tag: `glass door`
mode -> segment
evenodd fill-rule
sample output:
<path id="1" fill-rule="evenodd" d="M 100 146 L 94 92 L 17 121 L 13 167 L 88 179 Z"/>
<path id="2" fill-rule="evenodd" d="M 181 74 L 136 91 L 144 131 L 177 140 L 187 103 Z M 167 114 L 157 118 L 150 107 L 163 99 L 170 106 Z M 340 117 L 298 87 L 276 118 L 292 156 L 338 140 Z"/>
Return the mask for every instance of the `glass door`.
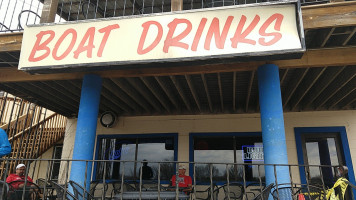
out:
<path id="1" fill-rule="evenodd" d="M 326 133 L 320 134 L 302 134 L 302 145 L 304 157 L 304 163 L 309 166 L 305 168 L 306 172 L 306 177 L 309 183 L 314 184 L 322 184 L 322 180 L 326 186 L 332 186 L 335 180 L 334 175 L 334 169 L 331 167 L 320 167 L 320 165 L 336 166 L 341 165 L 345 165 L 345 159 L 342 150 L 341 146 L 340 137 L 338 133 Z M 317 165 L 319 166 L 312 166 Z"/>

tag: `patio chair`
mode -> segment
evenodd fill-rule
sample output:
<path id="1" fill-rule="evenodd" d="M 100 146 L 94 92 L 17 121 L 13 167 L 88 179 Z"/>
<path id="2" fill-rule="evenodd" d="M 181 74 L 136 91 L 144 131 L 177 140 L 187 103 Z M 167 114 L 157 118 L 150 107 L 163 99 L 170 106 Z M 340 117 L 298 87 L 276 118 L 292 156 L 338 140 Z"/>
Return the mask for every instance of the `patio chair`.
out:
<path id="1" fill-rule="evenodd" d="M 297 199 L 302 197 L 307 200 L 312 200 L 323 199 L 323 194 L 325 194 L 325 192 L 322 187 L 314 185 L 298 184 L 293 184 L 293 186 L 292 187 L 290 183 L 286 183 L 284 184 L 280 184 L 272 188 L 272 192 L 271 192 L 273 199 L 278 200 L 278 199 L 283 200 L 290 200 Z"/>
<path id="2" fill-rule="evenodd" d="M 54 199 L 55 197 L 53 193 L 54 192 L 54 188 L 52 184 L 48 181 L 44 180 L 46 179 L 40 178 L 36 180 L 37 185 L 39 186 L 41 190 L 41 194 L 43 194 L 44 198 L 47 199 Z"/>
<path id="3" fill-rule="evenodd" d="M 93 196 L 100 196 L 97 194 L 103 194 L 104 192 L 105 196 L 108 190 L 108 183 L 106 182 L 102 183 L 104 182 L 101 180 L 94 180 L 96 181 L 91 181 L 90 186 L 90 194 Z"/>
<path id="4" fill-rule="evenodd" d="M 158 182 L 153 180 L 143 180 L 141 184 L 142 190 L 149 191 L 158 191 Z M 136 189 L 139 190 L 139 188 Z"/>
<path id="5" fill-rule="evenodd" d="M 37 184 L 28 181 L 26 186 L 23 188 L 16 188 L 13 186 L 18 184 L 16 183 L 24 183 L 24 180 L 18 180 L 8 183 L 9 188 L 8 192 L 7 199 L 14 200 L 22 199 L 22 196 L 24 196 L 24 199 L 27 200 L 31 200 L 36 199 L 36 200 L 41 198 L 41 190 Z"/>
<path id="6" fill-rule="evenodd" d="M 211 200 L 211 195 L 213 195 L 213 200 L 218 200 L 218 198 L 219 188 L 214 183 L 213 188 L 213 192 L 211 192 L 211 188 L 210 185 L 207 189 L 199 191 L 194 189 L 192 193 L 195 194 L 195 198 L 193 199 L 200 200 Z"/>
<path id="7" fill-rule="evenodd" d="M 113 196 L 117 195 L 121 193 L 121 186 L 123 185 L 123 192 L 130 191 L 137 191 L 136 188 L 129 184 L 125 182 L 122 185 L 122 182 L 120 181 L 116 181 L 111 183 L 113 187 L 112 194 L 111 192 L 111 197 L 115 197 Z"/>
<path id="8" fill-rule="evenodd" d="M 224 200 L 230 199 L 235 200 L 242 200 L 243 198 L 244 193 L 244 189 L 243 185 L 237 182 L 231 182 L 231 183 L 223 185 L 218 189 L 222 189 L 225 195 Z"/>
<path id="9" fill-rule="evenodd" d="M 80 185 L 74 181 L 70 180 L 69 183 L 72 187 L 73 188 L 74 196 L 78 199 L 84 199 L 89 200 L 96 199 L 100 199 L 103 197 L 95 197 L 91 195 L 88 191 L 84 190 L 84 188 Z"/>
<path id="10" fill-rule="evenodd" d="M 261 193 L 254 197 L 253 200 L 268 200 L 268 198 L 270 194 L 271 190 L 273 186 L 273 184 L 271 184 L 269 185 L 263 189 Z"/>
<path id="11" fill-rule="evenodd" d="M 50 182 L 53 186 L 55 188 L 57 199 L 76 200 L 79 200 L 63 186 L 54 181 L 50 181 Z"/>

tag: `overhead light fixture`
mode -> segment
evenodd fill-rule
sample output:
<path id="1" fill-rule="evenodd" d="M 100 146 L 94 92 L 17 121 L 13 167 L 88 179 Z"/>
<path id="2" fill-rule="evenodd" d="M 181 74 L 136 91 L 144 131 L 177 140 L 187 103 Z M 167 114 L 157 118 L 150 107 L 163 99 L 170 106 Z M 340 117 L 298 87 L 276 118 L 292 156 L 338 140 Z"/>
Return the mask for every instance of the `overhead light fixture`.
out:
<path id="1" fill-rule="evenodd" d="M 101 114 L 100 121 L 101 125 L 107 128 L 108 128 L 112 127 L 115 123 L 116 119 L 116 114 L 114 112 L 110 111 L 105 111 L 105 112 Z"/>

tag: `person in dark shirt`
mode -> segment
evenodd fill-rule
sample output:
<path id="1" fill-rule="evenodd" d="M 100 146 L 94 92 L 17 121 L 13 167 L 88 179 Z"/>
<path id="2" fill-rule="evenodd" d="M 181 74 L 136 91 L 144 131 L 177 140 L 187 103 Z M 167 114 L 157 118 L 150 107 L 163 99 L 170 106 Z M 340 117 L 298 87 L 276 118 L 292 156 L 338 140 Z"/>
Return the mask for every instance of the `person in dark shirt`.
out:
<path id="1" fill-rule="evenodd" d="M 143 163 L 142 170 L 142 180 L 151 180 L 149 179 L 153 178 L 153 173 L 152 168 L 148 166 L 147 160 L 143 160 L 142 165 Z"/>

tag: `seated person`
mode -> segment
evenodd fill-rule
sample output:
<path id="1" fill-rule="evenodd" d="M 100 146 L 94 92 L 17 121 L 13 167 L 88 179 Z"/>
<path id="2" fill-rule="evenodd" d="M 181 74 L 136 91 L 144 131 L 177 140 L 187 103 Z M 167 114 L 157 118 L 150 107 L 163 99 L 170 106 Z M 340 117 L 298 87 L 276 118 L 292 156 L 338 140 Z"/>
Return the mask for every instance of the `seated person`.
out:
<path id="1" fill-rule="evenodd" d="M 176 180 L 178 181 L 178 187 L 183 189 L 182 191 L 186 192 L 184 193 L 189 193 L 192 189 L 192 180 L 190 176 L 185 175 L 186 169 L 187 168 L 183 165 L 179 165 L 178 174 L 179 174 L 177 179 L 176 179 L 176 175 L 173 175 L 171 180 L 172 184 L 172 186 L 176 186 Z"/>
<path id="2" fill-rule="evenodd" d="M 7 177 L 6 182 L 8 183 L 10 187 L 10 191 L 12 190 L 16 192 L 17 193 L 13 193 L 9 192 L 10 194 L 10 199 L 14 199 L 18 198 L 16 197 L 13 196 L 18 196 L 21 195 L 22 197 L 22 190 L 20 190 L 24 187 L 25 183 L 25 176 L 26 166 L 23 164 L 18 164 L 16 167 L 16 169 L 15 174 L 11 174 Z M 36 199 L 36 192 L 38 192 L 36 188 L 34 187 L 33 186 L 33 181 L 28 175 L 27 177 L 27 186 L 30 186 L 31 199 Z M 11 198 L 12 195 L 13 197 L 15 198 Z"/>

